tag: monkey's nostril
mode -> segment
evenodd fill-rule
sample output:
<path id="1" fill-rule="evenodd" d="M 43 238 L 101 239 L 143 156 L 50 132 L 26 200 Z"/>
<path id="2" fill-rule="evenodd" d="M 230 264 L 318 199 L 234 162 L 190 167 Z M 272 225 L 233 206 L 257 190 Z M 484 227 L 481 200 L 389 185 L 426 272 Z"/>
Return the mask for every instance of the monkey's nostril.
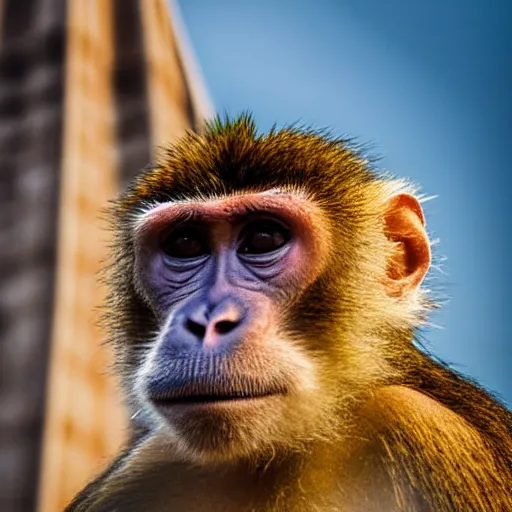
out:
<path id="1" fill-rule="evenodd" d="M 187 320 L 186 324 L 186 328 L 193 334 L 199 338 L 203 338 L 206 332 L 206 328 L 202 325 L 195 322 L 191 320 Z"/>
<path id="2" fill-rule="evenodd" d="M 221 334 L 226 334 L 236 328 L 239 323 L 240 322 L 226 321 L 220 321 L 215 324 L 214 328 L 216 333 Z"/>

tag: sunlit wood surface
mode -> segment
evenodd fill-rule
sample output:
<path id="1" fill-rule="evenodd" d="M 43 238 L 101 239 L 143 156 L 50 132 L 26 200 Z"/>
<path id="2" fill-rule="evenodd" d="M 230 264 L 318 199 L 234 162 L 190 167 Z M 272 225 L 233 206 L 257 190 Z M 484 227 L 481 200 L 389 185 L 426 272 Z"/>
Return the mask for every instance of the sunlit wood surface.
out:
<path id="1" fill-rule="evenodd" d="M 64 130 L 59 217 L 58 266 L 51 355 L 50 376 L 41 483 L 40 511 L 60 511 L 73 495 L 102 464 L 105 457 L 112 456 L 122 441 L 125 418 L 113 380 L 105 374 L 110 358 L 109 350 L 101 346 L 102 336 L 97 325 L 98 309 L 106 291 L 94 278 L 106 253 L 106 237 L 100 226 L 99 211 L 115 193 L 117 181 L 114 114 L 111 81 L 113 60 L 112 47 L 112 14 L 110 2 L 98 0 L 68 2 L 68 40 L 66 62 Z"/>

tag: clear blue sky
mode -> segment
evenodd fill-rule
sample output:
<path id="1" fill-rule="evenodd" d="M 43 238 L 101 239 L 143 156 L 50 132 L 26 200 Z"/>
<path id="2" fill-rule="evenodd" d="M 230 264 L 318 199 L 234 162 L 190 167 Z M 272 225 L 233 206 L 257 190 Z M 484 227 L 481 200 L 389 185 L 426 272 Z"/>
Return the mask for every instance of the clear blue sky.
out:
<path id="1" fill-rule="evenodd" d="M 441 240 L 435 248 L 437 263 L 442 262 L 442 272 L 433 268 L 429 284 L 450 302 L 431 319 L 443 328 L 430 328 L 423 333 L 429 349 L 456 368 L 476 378 L 512 405 L 511 269 L 512 229 L 511 200 L 512 88 L 512 2 L 508 0 L 432 0 L 428 2 L 401 0 L 180 0 L 181 12 L 216 110 L 233 114 L 251 108 L 261 128 L 298 121 L 332 129 L 339 134 L 349 134 L 372 144 L 373 151 L 382 156 L 381 167 L 421 184 L 423 192 L 439 197 L 425 205 L 430 235 Z"/>

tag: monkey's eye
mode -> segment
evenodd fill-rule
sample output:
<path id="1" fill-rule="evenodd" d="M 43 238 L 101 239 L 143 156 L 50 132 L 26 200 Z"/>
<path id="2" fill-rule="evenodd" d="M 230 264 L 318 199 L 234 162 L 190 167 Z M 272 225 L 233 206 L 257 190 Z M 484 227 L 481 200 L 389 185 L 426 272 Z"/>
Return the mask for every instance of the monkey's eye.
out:
<path id="1" fill-rule="evenodd" d="M 255 255 L 268 253 L 276 250 L 284 246 L 290 239 L 290 232 L 280 224 L 276 222 L 268 220 L 262 220 L 250 224 L 244 231 L 242 235 L 242 242 L 239 248 L 238 252 L 244 254 L 255 254 Z"/>
<path id="2" fill-rule="evenodd" d="M 208 246 L 202 233 L 197 228 L 188 226 L 176 229 L 164 237 L 161 243 L 161 247 L 164 253 L 168 256 L 179 259 L 189 259 L 198 257 L 208 253 Z"/>

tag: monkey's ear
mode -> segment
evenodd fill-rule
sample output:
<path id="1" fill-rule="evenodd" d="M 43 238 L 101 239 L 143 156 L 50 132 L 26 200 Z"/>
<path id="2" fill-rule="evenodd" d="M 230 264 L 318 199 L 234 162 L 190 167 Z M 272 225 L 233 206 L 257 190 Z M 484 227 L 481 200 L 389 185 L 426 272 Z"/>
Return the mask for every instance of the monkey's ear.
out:
<path id="1" fill-rule="evenodd" d="M 386 285 L 391 296 L 401 296 L 418 288 L 426 274 L 430 265 L 431 259 L 430 245 L 425 226 L 425 219 L 420 205 L 416 198 L 407 194 L 400 194 L 390 199 L 387 203 L 384 218 L 386 236 L 396 244 L 396 249 L 388 263 Z"/>

